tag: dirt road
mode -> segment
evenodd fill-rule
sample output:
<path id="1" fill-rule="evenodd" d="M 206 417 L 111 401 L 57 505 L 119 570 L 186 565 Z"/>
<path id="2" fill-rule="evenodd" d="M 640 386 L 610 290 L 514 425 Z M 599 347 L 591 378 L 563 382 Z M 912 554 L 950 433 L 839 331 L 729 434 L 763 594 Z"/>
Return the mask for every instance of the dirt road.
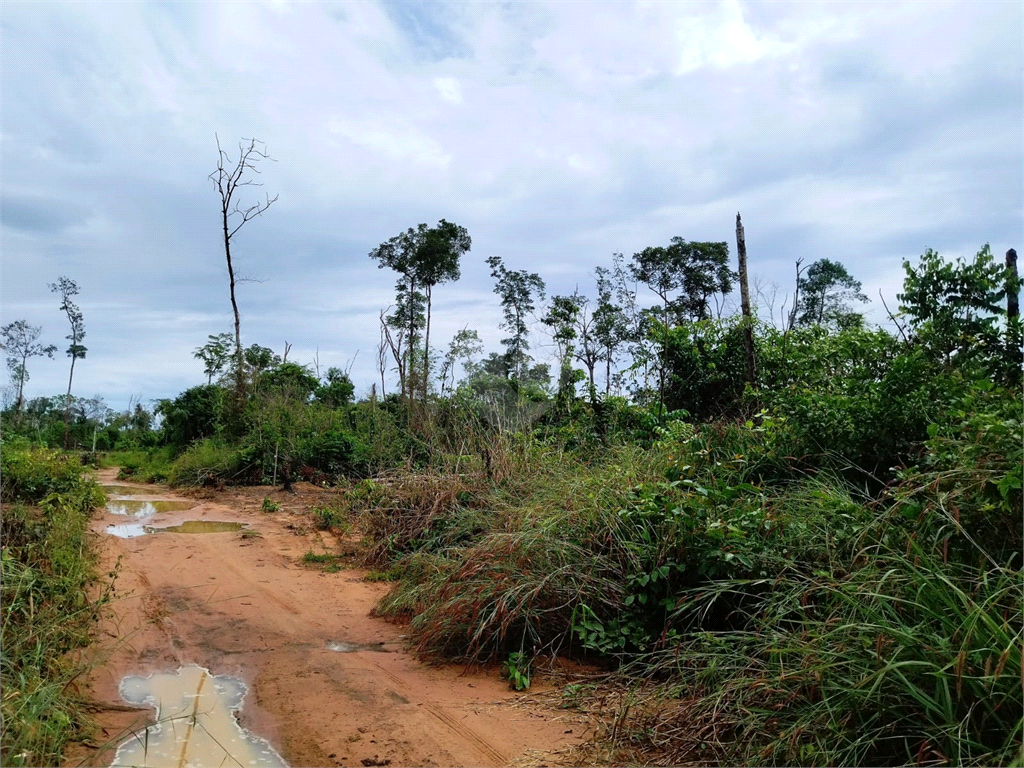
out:
<path id="1" fill-rule="evenodd" d="M 101 704 L 102 740 L 71 753 L 69 765 L 110 765 L 117 745 L 153 721 L 152 709 L 131 709 L 118 689 L 125 676 L 161 675 L 191 664 L 242 680 L 249 687 L 238 719 L 243 727 L 269 742 L 290 766 L 433 765 L 523 765 L 557 761 L 556 753 L 579 742 L 583 728 L 563 711 L 544 709 L 511 691 L 494 669 L 467 672 L 461 667 L 428 667 L 404 651 L 404 628 L 367 615 L 388 585 L 363 581 L 364 572 L 346 567 L 330 574 L 302 563 L 304 553 L 334 551 L 345 544 L 313 528 L 303 509 L 318 502 L 311 485 L 297 495 L 271 492 L 283 509 L 269 514 L 259 507 L 267 488 L 207 493 L 205 498 L 185 498 L 160 487 L 119 483 L 123 499 L 134 494 L 195 503 L 190 510 L 158 511 L 138 520 L 106 512 L 95 517 L 94 528 L 102 537 L 105 568 L 121 560 L 113 615 L 102 625 L 97 653 L 101 662 L 84 686 L 87 694 Z M 191 534 L 162 532 L 120 539 L 105 532 L 109 526 L 129 523 L 165 527 L 192 520 L 246 523 L 242 531 Z M 100 483 L 115 484 L 116 470 L 101 470 Z"/>

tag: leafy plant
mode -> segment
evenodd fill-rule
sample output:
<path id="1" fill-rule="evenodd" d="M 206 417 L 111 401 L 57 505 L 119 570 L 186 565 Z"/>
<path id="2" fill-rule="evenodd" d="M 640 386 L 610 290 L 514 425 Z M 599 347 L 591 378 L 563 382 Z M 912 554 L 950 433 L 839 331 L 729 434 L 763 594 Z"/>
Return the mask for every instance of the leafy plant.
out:
<path id="1" fill-rule="evenodd" d="M 502 676 L 508 679 L 511 687 L 514 687 L 518 692 L 529 688 L 531 683 L 531 675 L 532 659 L 522 652 L 514 652 L 509 654 L 508 659 L 502 664 Z"/>
<path id="2" fill-rule="evenodd" d="M 265 495 L 261 507 L 264 512 L 272 513 L 280 511 L 280 504 L 270 499 L 270 497 Z"/>

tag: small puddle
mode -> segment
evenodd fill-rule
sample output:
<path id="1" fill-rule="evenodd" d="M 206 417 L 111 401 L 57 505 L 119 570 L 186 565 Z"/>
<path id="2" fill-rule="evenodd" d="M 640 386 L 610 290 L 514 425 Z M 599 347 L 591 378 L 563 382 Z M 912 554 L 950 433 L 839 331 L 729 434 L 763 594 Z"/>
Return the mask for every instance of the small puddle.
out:
<path id="1" fill-rule="evenodd" d="M 197 504 L 186 501 L 150 501 L 133 499 L 131 500 L 115 500 L 107 502 L 106 507 L 107 511 L 113 514 L 129 516 L 136 518 L 148 517 L 160 513 L 182 511 L 193 508 Z"/>
<path id="2" fill-rule="evenodd" d="M 186 766 L 229 766 L 243 768 L 287 768 L 287 764 L 268 742 L 243 729 L 234 715 L 241 707 L 248 688 L 241 680 L 227 676 L 215 676 L 203 667 L 188 664 L 171 673 L 157 673 L 148 677 L 128 676 L 121 681 L 120 690 L 122 698 L 129 703 L 148 705 L 156 709 L 156 724 L 133 736 L 119 746 L 111 766 L 136 766 L 182 768 Z"/>
<path id="3" fill-rule="evenodd" d="M 383 642 L 371 643 L 354 643 L 342 641 L 328 641 L 327 646 L 328 650 L 341 653 L 351 653 L 361 651 L 390 652 L 385 650 Z"/>
<path id="4" fill-rule="evenodd" d="M 159 527 L 141 524 L 127 524 L 107 526 L 105 530 L 107 534 L 122 538 L 131 538 L 151 534 L 168 532 L 173 533 L 195 534 L 240 531 L 246 524 L 234 522 L 193 520 L 175 526 Z"/>
<path id="5" fill-rule="evenodd" d="M 194 534 L 237 531 L 242 529 L 245 524 L 234 522 L 219 521 L 191 520 L 174 526 L 158 528 L 153 528 L 154 532 L 164 532 Z"/>

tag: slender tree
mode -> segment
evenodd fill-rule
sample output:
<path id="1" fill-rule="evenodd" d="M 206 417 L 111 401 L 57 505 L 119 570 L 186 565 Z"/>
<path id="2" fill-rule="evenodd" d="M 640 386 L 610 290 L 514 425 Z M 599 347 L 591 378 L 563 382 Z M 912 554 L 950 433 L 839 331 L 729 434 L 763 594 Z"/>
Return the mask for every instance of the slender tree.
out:
<path id="1" fill-rule="evenodd" d="M 52 359 L 57 345 L 44 345 L 38 342 L 42 327 L 30 326 L 26 320 L 17 320 L 0 329 L 2 336 L 2 348 L 8 352 L 7 365 L 13 380 L 17 382 L 17 391 L 16 410 L 21 411 L 24 406 L 24 385 L 28 380 L 27 360 L 31 357 L 46 356 Z"/>
<path id="2" fill-rule="evenodd" d="M 207 344 L 197 348 L 194 352 L 194 358 L 198 359 L 204 363 L 204 372 L 208 377 L 208 384 L 212 383 L 212 378 L 225 370 L 228 366 L 233 354 L 232 349 L 233 336 L 229 332 L 216 335 L 209 335 Z"/>
<path id="3" fill-rule="evenodd" d="M 802 325 L 813 325 L 828 322 L 841 323 L 849 317 L 856 315 L 849 306 L 850 301 L 867 302 L 867 297 L 861 293 L 861 282 L 854 279 L 842 264 L 828 259 L 821 259 L 808 266 L 805 277 L 798 277 L 799 311 L 798 323 Z"/>
<path id="4" fill-rule="evenodd" d="M 434 228 L 422 223 L 392 238 L 370 252 L 369 256 L 379 262 L 379 268 L 389 267 L 400 275 L 396 288 L 396 312 L 387 319 L 391 327 L 405 329 L 407 336 L 406 357 L 400 363 L 400 376 L 405 383 L 403 390 L 411 404 L 417 376 L 423 401 L 427 399 L 430 364 L 430 335 L 433 288 L 439 284 L 460 279 L 460 258 L 471 249 L 471 239 L 466 229 L 442 218 Z M 424 337 L 422 371 L 416 370 L 415 357 L 419 333 L 422 328 Z"/>
<path id="5" fill-rule="evenodd" d="M 71 299 L 80 292 L 76 282 L 62 275 L 56 283 L 48 285 L 52 291 L 60 294 L 62 302 L 59 309 L 66 314 L 71 328 L 71 333 L 66 337 L 71 343 L 66 351 L 71 360 L 65 410 L 64 448 L 68 449 L 71 406 L 71 391 L 75 361 L 86 356 L 87 348 L 81 344 L 85 336 L 83 316 L 80 309 Z"/>
<path id="6" fill-rule="evenodd" d="M 612 376 L 611 371 L 617 357 L 618 349 L 630 339 L 629 320 L 625 309 L 613 300 L 614 285 L 611 274 L 607 268 L 599 267 L 595 269 L 598 296 L 593 315 L 593 332 L 597 347 L 600 351 L 599 359 L 605 362 L 605 396 L 609 396 Z"/>
<path id="7" fill-rule="evenodd" d="M 241 187 L 263 185 L 246 176 L 251 173 L 260 174 L 258 163 L 263 160 L 273 160 L 260 148 L 265 145 L 256 139 L 242 140 L 239 144 L 238 160 L 234 160 L 221 148 L 219 137 L 215 134 L 218 150 L 218 164 L 216 170 L 209 176 L 220 196 L 223 239 L 229 278 L 230 297 L 234 318 L 236 390 L 236 406 L 240 407 L 245 395 L 243 369 L 243 351 L 240 334 L 240 315 L 236 298 L 236 285 L 238 281 L 232 260 L 231 247 L 234 236 L 248 222 L 265 211 L 278 200 L 278 195 L 271 199 L 268 194 L 264 201 L 245 206 L 236 197 Z"/>
<path id="8" fill-rule="evenodd" d="M 501 326 L 511 334 L 510 338 L 503 339 L 502 343 L 506 348 L 507 367 L 509 378 L 519 381 L 523 379 L 530 357 L 526 354 L 529 348 L 526 316 L 535 310 L 535 302 L 538 298 L 543 300 L 545 284 L 538 274 L 528 272 L 524 270 L 512 271 L 506 268 L 499 257 L 493 256 L 486 259 L 496 283 L 494 291 L 500 298 L 505 319 Z"/>

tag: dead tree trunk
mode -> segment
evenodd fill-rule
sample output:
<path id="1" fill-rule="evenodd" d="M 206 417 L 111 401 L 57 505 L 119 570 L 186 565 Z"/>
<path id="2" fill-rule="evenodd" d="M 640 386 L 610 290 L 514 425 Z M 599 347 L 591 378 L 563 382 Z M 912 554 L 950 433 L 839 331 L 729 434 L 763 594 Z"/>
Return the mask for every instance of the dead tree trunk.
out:
<path id="1" fill-rule="evenodd" d="M 1006 252 L 1005 263 L 1007 270 L 1007 317 L 1011 320 L 1019 316 L 1019 296 L 1020 284 L 1018 275 L 1017 260 L 1017 252 L 1012 248 Z"/>
<path id="2" fill-rule="evenodd" d="M 756 388 L 756 363 L 753 336 L 753 321 L 749 291 L 745 235 L 740 213 L 737 213 L 736 225 L 737 248 L 739 264 L 739 278 L 741 293 L 741 309 L 743 317 L 746 366 L 746 379 L 752 388 Z"/>
<path id="3" fill-rule="evenodd" d="M 799 305 L 799 297 L 800 279 L 802 271 L 801 268 L 802 258 L 796 260 L 796 285 L 793 302 L 789 317 L 788 330 L 792 330 L 796 322 Z"/>

